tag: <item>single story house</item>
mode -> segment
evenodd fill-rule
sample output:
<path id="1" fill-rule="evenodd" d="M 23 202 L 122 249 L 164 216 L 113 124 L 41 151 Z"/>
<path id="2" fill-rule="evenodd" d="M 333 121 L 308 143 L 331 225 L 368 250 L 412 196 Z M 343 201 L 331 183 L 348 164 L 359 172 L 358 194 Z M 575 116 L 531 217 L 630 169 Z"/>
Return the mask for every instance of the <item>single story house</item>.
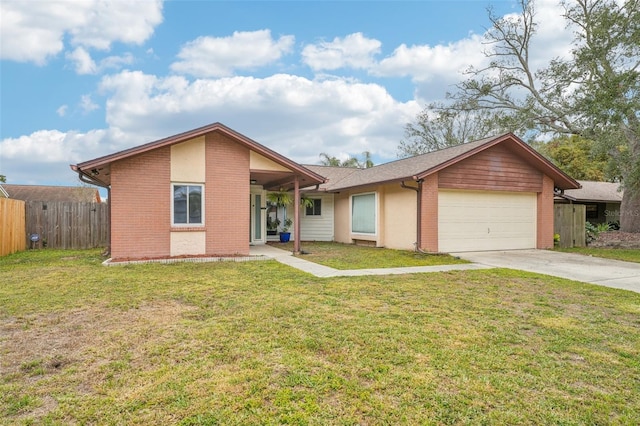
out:
<path id="1" fill-rule="evenodd" d="M 622 201 L 623 193 L 619 183 L 606 182 L 584 181 L 576 181 L 582 186 L 578 189 L 572 189 L 566 190 L 556 196 L 555 203 L 568 203 L 585 205 L 586 211 L 586 221 L 596 224 L 601 223 L 610 223 L 619 225 L 620 219 L 620 209 Z"/>
<path id="2" fill-rule="evenodd" d="M 67 186 L 26 185 L 10 184 L 2 184 L 9 198 L 27 201 L 50 202 L 80 202 L 101 203 L 101 198 L 99 192 L 95 187 Z"/>
<path id="3" fill-rule="evenodd" d="M 290 190 L 299 204 L 301 188 L 318 185 L 326 181 L 323 177 L 220 123 L 206 126 L 126 150 L 70 166 L 79 174 L 81 181 L 107 187 L 110 206 L 111 226 L 110 249 L 113 261 L 133 259 L 197 256 L 248 255 L 250 244 L 260 244 L 266 242 L 266 191 Z M 293 213 L 297 248 L 299 251 L 299 209 Z"/>
<path id="4" fill-rule="evenodd" d="M 84 181 L 108 187 L 111 206 L 111 252 L 113 260 L 202 255 L 247 255 L 250 245 L 267 242 L 267 223 L 276 215 L 294 217 L 294 250 L 299 251 L 301 240 L 329 240 L 346 243 L 359 243 L 391 248 L 440 252 L 553 247 L 553 200 L 555 191 L 577 189 L 580 185 L 513 134 L 506 134 L 376 166 L 368 169 L 353 169 L 300 165 L 219 123 L 214 124 L 72 166 Z M 293 190 L 295 203 L 287 207 L 271 206 L 266 199 L 269 191 Z M 312 201 L 303 208 L 297 208 L 303 196 Z"/>

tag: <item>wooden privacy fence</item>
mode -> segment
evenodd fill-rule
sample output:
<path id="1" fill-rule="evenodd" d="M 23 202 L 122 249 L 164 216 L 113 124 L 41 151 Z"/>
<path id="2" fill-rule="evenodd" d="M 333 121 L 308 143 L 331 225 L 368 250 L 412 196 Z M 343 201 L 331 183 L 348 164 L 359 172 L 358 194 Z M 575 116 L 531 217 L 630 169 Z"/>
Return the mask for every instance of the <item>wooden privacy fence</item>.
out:
<path id="1" fill-rule="evenodd" d="M 563 248 L 578 247 L 584 247 L 586 244 L 585 236 L 586 214 L 586 206 L 573 204 L 554 204 L 554 233 L 560 235 L 559 247 Z"/>
<path id="2" fill-rule="evenodd" d="M 26 246 L 26 242 L 25 237 L 26 233 L 25 228 L 25 202 L 21 200 L 8 199 L 4 198 L 0 198 L 0 256 L 2 256 L 19 251 L 24 250 Z"/>
<path id="3" fill-rule="evenodd" d="M 26 205 L 26 218 L 27 246 L 33 248 L 84 249 L 98 247 L 104 247 L 108 245 L 108 205 L 104 203 L 60 202 L 44 202 L 28 201 Z M 31 242 L 28 237 L 33 234 L 38 234 L 41 239 L 36 243 Z"/>

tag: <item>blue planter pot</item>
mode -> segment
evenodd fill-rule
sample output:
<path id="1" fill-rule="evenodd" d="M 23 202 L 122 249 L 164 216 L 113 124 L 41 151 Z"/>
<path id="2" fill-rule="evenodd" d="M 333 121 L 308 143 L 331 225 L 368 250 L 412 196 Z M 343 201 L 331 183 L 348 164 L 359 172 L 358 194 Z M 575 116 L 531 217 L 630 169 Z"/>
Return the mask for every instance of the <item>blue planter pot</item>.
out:
<path id="1" fill-rule="evenodd" d="M 289 242 L 291 233 L 289 232 L 282 232 L 279 234 L 280 242 Z"/>

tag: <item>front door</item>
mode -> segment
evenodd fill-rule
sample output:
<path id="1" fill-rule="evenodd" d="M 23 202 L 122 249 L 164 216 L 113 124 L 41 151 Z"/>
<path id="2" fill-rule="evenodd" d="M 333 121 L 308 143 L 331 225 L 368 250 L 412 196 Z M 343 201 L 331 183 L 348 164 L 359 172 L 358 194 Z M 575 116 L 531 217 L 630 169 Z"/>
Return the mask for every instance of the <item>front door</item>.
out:
<path id="1" fill-rule="evenodd" d="M 264 213 L 265 208 L 263 207 L 264 201 L 263 190 L 250 193 L 250 238 L 249 240 L 251 244 L 264 243 L 265 241 L 265 217 Z"/>

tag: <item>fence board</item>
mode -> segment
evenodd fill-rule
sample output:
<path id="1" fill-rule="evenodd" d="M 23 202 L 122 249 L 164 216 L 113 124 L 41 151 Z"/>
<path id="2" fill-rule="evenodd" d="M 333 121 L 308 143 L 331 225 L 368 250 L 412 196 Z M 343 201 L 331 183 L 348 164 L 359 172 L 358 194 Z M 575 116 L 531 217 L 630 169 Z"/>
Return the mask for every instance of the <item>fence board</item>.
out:
<path id="1" fill-rule="evenodd" d="M 560 238 L 559 247 L 565 248 L 574 247 L 584 247 L 586 244 L 585 234 L 586 216 L 586 206 L 575 204 L 554 204 L 554 233 L 559 234 Z"/>
<path id="2" fill-rule="evenodd" d="M 33 202 L 26 202 L 26 228 L 29 235 L 35 233 L 40 235 L 40 241 L 31 247 L 42 247 L 68 249 L 82 249 L 98 247 L 104 247 L 108 245 L 108 205 L 103 203 L 61 202 Z"/>
<path id="3" fill-rule="evenodd" d="M 0 198 L 0 257 L 18 251 L 25 250 L 26 246 L 25 235 L 26 235 L 25 226 L 25 202 L 21 200 L 8 199 L 4 198 Z"/>

